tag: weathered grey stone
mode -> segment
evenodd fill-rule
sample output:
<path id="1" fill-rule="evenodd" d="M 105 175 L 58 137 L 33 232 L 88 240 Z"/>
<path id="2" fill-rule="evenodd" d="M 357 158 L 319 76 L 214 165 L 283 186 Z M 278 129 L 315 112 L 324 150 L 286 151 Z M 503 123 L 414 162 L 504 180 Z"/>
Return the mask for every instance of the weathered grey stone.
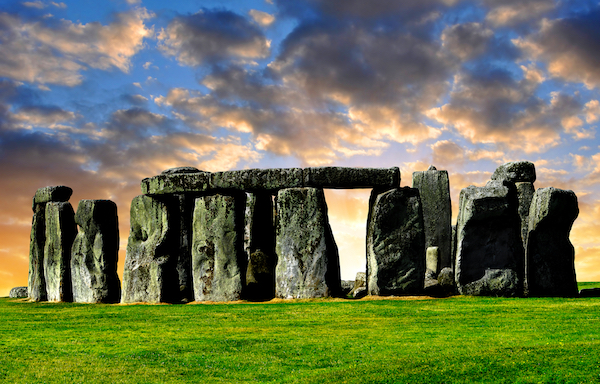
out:
<path id="1" fill-rule="evenodd" d="M 26 287 L 15 287 L 10 290 L 9 294 L 9 298 L 27 298 L 28 296 L 28 288 Z"/>
<path id="2" fill-rule="evenodd" d="M 203 172 L 198 169 L 193 167 L 185 166 L 181 167 L 177 167 L 168 169 L 161 172 L 161 174 L 165 175 L 172 174 L 181 174 L 194 173 L 198 173 Z"/>
<path id="3" fill-rule="evenodd" d="M 195 173 L 167 173 L 148 178 L 143 179 L 141 183 L 141 189 L 143 194 L 150 195 L 179 194 L 186 193 L 197 193 L 207 191 L 210 187 L 210 178 L 211 174 L 208 172 L 199 172 Z"/>
<path id="4" fill-rule="evenodd" d="M 278 260 L 276 268 L 276 296 L 282 298 L 309 298 L 334 296 L 339 294 L 341 282 L 338 253 L 327 217 L 327 207 L 322 189 L 308 188 L 292 188 L 280 190 L 276 200 L 277 210 L 276 248 Z"/>
<path id="5" fill-rule="evenodd" d="M 422 172 L 413 172 L 412 185 L 419 190 L 423 211 L 423 217 L 425 228 L 425 247 L 438 247 L 439 258 L 437 267 L 431 270 L 437 273 L 444 267 L 450 267 L 452 264 L 452 255 L 451 246 L 452 240 L 451 217 L 452 215 L 448 171 L 432 169 Z"/>
<path id="6" fill-rule="evenodd" d="M 528 161 L 520 161 L 516 162 L 511 162 L 504 164 L 497 168 L 491 178 L 493 180 L 501 181 L 520 182 L 529 182 L 533 183 L 536 179 L 536 173 L 534 164 Z"/>
<path id="7" fill-rule="evenodd" d="M 428 270 L 432 272 L 435 277 L 437 274 L 437 269 L 439 257 L 439 247 L 427 247 L 426 252 L 426 270 Z"/>
<path id="8" fill-rule="evenodd" d="M 178 280 L 176 270 L 177 235 L 170 226 L 170 220 L 166 204 L 158 199 L 149 196 L 141 195 L 134 198 L 131 204 L 130 215 L 130 228 L 123 276 L 122 303 L 141 302 L 175 302 L 178 291 Z"/>
<path id="9" fill-rule="evenodd" d="M 248 261 L 248 266 L 246 272 L 246 284 L 245 297 L 251 301 L 264 301 L 272 299 L 275 297 L 275 268 L 277 260 L 273 253 L 268 254 L 259 250 L 252 253 Z"/>
<path id="10" fill-rule="evenodd" d="M 526 246 L 526 242 L 528 231 L 528 220 L 530 207 L 533 196 L 535 189 L 533 183 L 529 182 L 516 182 L 517 194 L 519 203 L 518 212 L 521 219 L 521 235 L 524 247 Z"/>
<path id="11" fill-rule="evenodd" d="M 574 265 L 574 248 L 569 239 L 571 227 L 579 212 L 577 198 L 573 191 L 550 188 L 537 189 L 533 197 L 529 215 L 529 231 L 527 243 L 527 287 L 529 296 L 561 296 L 572 297 L 577 295 L 577 284 Z"/>
<path id="12" fill-rule="evenodd" d="M 230 301 L 242 299 L 247 261 L 243 249 L 243 234 L 245 199 L 245 193 L 231 195 L 224 195 L 220 194 L 198 197 L 196 200 L 193 220 L 192 269 L 194 284 L 195 301 Z"/>
<path id="13" fill-rule="evenodd" d="M 400 183 L 400 171 L 398 167 L 388 168 L 362 168 L 340 167 L 315 167 L 304 169 L 304 186 L 310 187 L 321 188 L 392 188 L 399 187 Z"/>
<path id="14" fill-rule="evenodd" d="M 585 298 L 586 297 L 600 297 L 600 288 L 589 288 L 585 289 L 581 289 L 579 292 L 579 297 Z"/>
<path id="15" fill-rule="evenodd" d="M 72 292 L 70 263 L 72 246 L 77 232 L 73 209 L 70 203 L 66 202 L 50 202 L 46 204 L 45 213 L 45 227 L 46 238 L 44 250 L 44 276 L 46 284 L 47 299 L 50 301 L 56 301 L 69 302 L 73 300 Z"/>
<path id="16" fill-rule="evenodd" d="M 176 256 L 176 270 L 178 278 L 178 296 L 175 300 L 178 302 L 189 302 L 194 300 L 192 270 L 192 220 L 195 203 L 195 198 L 187 194 L 174 194 L 169 196 L 159 198 L 166 204 L 170 220 L 169 225 L 178 236 L 178 242 Z"/>
<path id="17" fill-rule="evenodd" d="M 466 284 L 461 287 L 461 294 L 465 295 L 480 296 L 493 296 L 514 297 L 522 295 L 522 287 L 520 278 L 513 269 L 486 269 L 482 278 L 473 282 Z"/>
<path id="18" fill-rule="evenodd" d="M 45 203 L 43 204 L 35 204 L 35 209 L 32 221 L 32 227 L 30 237 L 29 264 L 28 289 L 29 298 L 33 301 L 47 301 L 46 283 L 44 275 L 44 252 L 46 237 Z"/>
<path id="19" fill-rule="evenodd" d="M 455 292 L 455 280 L 454 273 L 453 269 L 449 267 L 444 267 L 438 274 L 437 279 L 438 283 L 442 290 L 448 294 L 451 294 Z"/>
<path id="20" fill-rule="evenodd" d="M 216 172 L 211 175 L 211 189 L 231 189 L 249 191 L 264 191 L 275 192 L 280 189 L 284 188 L 301 187 L 303 184 L 303 172 L 302 168 L 278 168 L 274 169 L 251 169 L 231 171 Z"/>
<path id="21" fill-rule="evenodd" d="M 520 221 L 517 210 L 518 204 L 516 193 L 516 188 L 513 183 L 505 183 L 498 181 L 491 181 L 484 187 L 469 186 L 460 192 L 459 211 L 457 229 L 456 280 L 459 292 L 463 294 L 465 286 L 483 278 L 487 269 L 511 269 L 516 273 L 518 284 L 522 286 L 524 271 L 524 251 L 520 235 Z M 495 296 L 502 296 L 506 293 L 482 290 L 481 292 Z M 476 294 L 477 290 L 469 290 L 470 294 Z M 493 285 L 489 288 L 499 287 L 499 285 Z M 514 293 L 506 292 L 509 296 Z"/>
<path id="22" fill-rule="evenodd" d="M 341 289 L 342 297 L 347 297 L 353 289 L 354 285 L 355 282 L 350 280 L 341 280 Z"/>
<path id="23" fill-rule="evenodd" d="M 363 297 L 367 296 L 368 292 L 367 293 L 367 289 L 364 285 L 363 287 L 359 287 L 353 290 L 352 293 L 352 297 L 355 299 L 359 299 Z"/>
<path id="24" fill-rule="evenodd" d="M 69 200 L 72 194 L 72 189 L 66 186 L 49 186 L 38 189 L 36 192 L 33 199 L 33 209 L 35 212 L 35 204 L 44 204 L 48 202 L 65 202 Z"/>
<path id="25" fill-rule="evenodd" d="M 452 225 L 452 242 L 451 251 L 452 255 L 451 260 L 451 267 L 452 271 L 454 271 L 456 263 L 457 240 L 457 229 L 456 225 Z"/>
<path id="26" fill-rule="evenodd" d="M 353 287 L 349 294 L 350 295 L 355 298 L 362 293 L 363 291 L 366 296 L 366 273 L 364 272 L 358 272 L 356 275 Z"/>
<path id="27" fill-rule="evenodd" d="M 121 288 L 117 270 L 119 239 L 117 208 L 116 204 L 109 200 L 80 200 L 75 217 L 75 221 L 81 229 L 74 240 L 71 255 L 71 277 L 74 302 L 99 303 L 119 303 L 121 296 Z"/>
<path id="28" fill-rule="evenodd" d="M 382 295 L 415 294 L 422 293 L 424 285 L 425 265 L 425 259 L 424 228 L 421 203 L 418 190 L 410 188 L 399 188 L 380 194 L 376 199 L 367 230 L 367 290 L 370 295 Z"/>

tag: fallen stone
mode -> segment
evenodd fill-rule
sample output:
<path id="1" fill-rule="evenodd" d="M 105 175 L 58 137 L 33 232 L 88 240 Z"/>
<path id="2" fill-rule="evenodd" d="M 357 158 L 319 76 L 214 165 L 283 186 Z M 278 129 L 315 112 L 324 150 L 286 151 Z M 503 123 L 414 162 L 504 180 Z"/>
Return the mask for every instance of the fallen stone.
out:
<path id="1" fill-rule="evenodd" d="M 519 203 L 518 212 L 521 219 L 521 236 L 523 243 L 524 247 L 526 247 L 526 241 L 528 233 L 528 220 L 530 207 L 531 203 L 535 189 L 533 183 L 529 182 L 517 182 L 516 185 L 517 191 L 517 195 Z"/>
<path id="2" fill-rule="evenodd" d="M 517 212 L 518 204 L 515 184 L 491 181 L 484 187 L 469 186 L 461 191 L 460 196 L 457 230 L 456 281 L 459 292 L 465 295 L 464 287 L 483 278 L 487 270 L 500 270 L 511 269 L 516 273 L 518 284 L 522 286 L 524 271 L 524 251 L 520 235 L 520 219 Z M 513 292 L 496 292 L 483 290 L 479 291 L 469 288 L 469 294 L 480 292 L 494 296 L 513 295 Z M 492 284 L 491 288 L 500 287 Z"/>
<path id="3" fill-rule="evenodd" d="M 67 202 L 70 198 L 72 194 L 72 189 L 66 186 L 49 186 L 38 189 L 36 192 L 33 199 L 33 209 L 35 212 L 35 204 L 44 204 L 50 202 Z"/>
<path id="4" fill-rule="evenodd" d="M 81 229 L 74 240 L 71 255 L 71 277 L 74 302 L 97 303 L 119 303 L 121 296 L 121 287 L 119 278 L 117 274 L 117 267 L 119 243 L 117 208 L 116 204 L 109 200 L 80 200 L 75 217 L 75 221 Z"/>
<path id="5" fill-rule="evenodd" d="M 249 191 L 267 191 L 273 193 L 280 189 L 286 188 L 299 187 L 303 185 L 303 168 L 283 168 L 279 169 L 252 169 L 231 171 L 217 172 L 211 174 L 211 179 L 210 184 L 212 189 L 229 189 Z"/>
<path id="6" fill-rule="evenodd" d="M 194 295 L 196 301 L 232 301 L 242 299 L 247 262 L 243 249 L 243 234 L 245 199 L 245 193 L 231 195 L 215 195 L 198 197 L 195 202 L 193 221 L 192 260 L 192 270 L 194 285 Z"/>
<path id="7" fill-rule="evenodd" d="M 143 179 L 141 183 L 141 189 L 143 194 L 148 195 L 183 194 L 184 193 L 198 193 L 207 191 L 210 187 L 210 178 L 211 174 L 208 172 L 199 172 L 195 173 L 167 173 L 148 178 Z"/>
<path id="8" fill-rule="evenodd" d="M 399 188 L 380 194 L 376 199 L 367 229 L 367 289 L 369 295 L 392 295 L 419 294 L 423 292 L 425 271 L 425 261 L 424 228 L 421 203 L 418 190 L 410 188 Z"/>
<path id="9" fill-rule="evenodd" d="M 178 237 L 171 226 L 167 207 L 165 203 L 151 196 L 139 195 L 132 200 L 130 211 L 130 228 L 123 276 L 122 303 L 143 302 L 157 303 L 162 302 L 175 302 L 178 295 L 178 279 L 176 270 Z"/>
<path id="10" fill-rule="evenodd" d="M 486 269 L 482 278 L 462 286 L 461 291 L 461 295 L 482 296 L 492 296 L 513 297 L 522 296 L 522 286 L 520 278 L 513 269 Z"/>
<path id="11" fill-rule="evenodd" d="M 77 233 L 77 227 L 74 218 L 75 215 L 71 204 L 67 202 L 48 202 L 45 208 L 45 230 L 46 238 L 44 250 L 44 276 L 46 284 L 47 301 L 71 302 L 73 298 L 72 291 L 70 263 L 73 242 Z"/>
<path id="12" fill-rule="evenodd" d="M 340 167 L 313 167 L 304 169 L 304 186 L 308 187 L 323 188 L 343 188 L 347 189 L 354 188 L 392 188 L 399 187 L 400 181 L 400 171 L 398 167 L 388 168 L 390 169 L 380 168 L 362 168 Z"/>
<path id="13" fill-rule="evenodd" d="M 275 268 L 277 260 L 274 254 L 268 254 L 263 252 L 259 249 L 251 254 L 246 272 L 246 286 L 245 295 L 248 300 L 253 301 L 265 301 L 273 299 L 275 296 Z"/>
<path id="14" fill-rule="evenodd" d="M 29 264 L 28 287 L 28 292 L 30 300 L 35 301 L 47 301 L 46 283 L 44 275 L 44 252 L 46 237 L 45 203 L 43 204 L 35 204 L 35 209 L 32 221 L 32 227 L 30 237 Z"/>
<path id="15" fill-rule="evenodd" d="M 529 214 L 526 268 L 528 272 L 527 279 L 527 288 L 529 296 L 556 296 L 573 297 L 578 295 L 574 263 L 574 248 L 569 239 L 570 229 L 579 212 L 577 198 L 573 191 L 550 187 L 537 190 L 533 197 Z"/>
<path id="16" fill-rule="evenodd" d="M 28 288 L 26 287 L 15 287 L 10 290 L 9 294 L 9 298 L 27 298 L 28 296 Z"/>
<path id="17" fill-rule="evenodd" d="M 452 264 L 452 255 L 451 246 L 452 240 L 451 217 L 452 215 L 448 172 L 444 170 L 439 171 L 432 166 L 427 171 L 421 172 L 413 172 L 412 185 L 419 190 L 423 211 L 423 217 L 425 228 L 425 245 L 427 248 L 432 247 L 438 247 L 438 265 L 432 269 L 436 273 L 445 267 L 450 267 Z"/>
<path id="18" fill-rule="evenodd" d="M 579 292 L 579 297 L 585 298 L 590 297 L 600 297 L 600 288 L 589 288 L 585 289 L 581 289 Z"/>
<path id="19" fill-rule="evenodd" d="M 504 164 L 497 168 L 491 178 L 491 180 L 503 181 L 507 181 L 515 183 L 518 182 L 535 182 L 536 176 L 535 165 L 528 161 L 520 161 L 516 162 L 511 162 Z"/>
<path id="20" fill-rule="evenodd" d="M 352 297 L 355 299 L 359 299 L 364 297 L 367 296 L 368 292 L 367 293 L 367 288 L 363 286 L 355 289 L 352 291 Z"/>
<path id="21" fill-rule="evenodd" d="M 278 220 L 276 232 L 276 252 L 278 259 L 276 270 L 276 297 L 289 299 L 296 298 L 313 298 L 339 295 L 341 282 L 338 251 L 332 235 L 327 216 L 327 207 L 322 189 L 310 188 L 291 188 L 279 190 L 276 200 Z"/>

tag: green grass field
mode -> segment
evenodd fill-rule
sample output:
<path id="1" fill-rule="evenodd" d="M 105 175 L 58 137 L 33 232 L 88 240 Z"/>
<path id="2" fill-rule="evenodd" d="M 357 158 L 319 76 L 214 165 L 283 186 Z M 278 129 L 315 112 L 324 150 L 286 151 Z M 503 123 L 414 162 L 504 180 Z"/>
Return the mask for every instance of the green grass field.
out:
<path id="1" fill-rule="evenodd" d="M 465 383 L 469 382 L 526 383 L 581 383 L 600 382 L 600 298 L 564 299 L 550 298 L 510 299 L 459 297 L 444 299 L 407 300 L 399 299 L 347 301 L 319 300 L 258 304 L 140 305 L 93 305 L 61 303 L 30 303 L 24 300 L 0 298 L 0 382 L 151 383 L 182 382 L 289 382 L 326 383 L 339 382 L 372 383 Z"/>

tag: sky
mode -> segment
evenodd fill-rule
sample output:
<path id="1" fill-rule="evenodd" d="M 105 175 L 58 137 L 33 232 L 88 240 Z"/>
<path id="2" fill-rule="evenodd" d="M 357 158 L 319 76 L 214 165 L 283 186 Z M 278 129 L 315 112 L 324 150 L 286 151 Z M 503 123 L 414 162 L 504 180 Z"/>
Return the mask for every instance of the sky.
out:
<path id="1" fill-rule="evenodd" d="M 319 166 L 400 167 L 403 186 L 411 186 L 412 172 L 426 170 L 430 164 L 449 171 L 454 221 L 461 189 L 469 185 L 484 186 L 496 167 L 508 161 L 528 160 L 537 164 L 536 188 L 552 186 L 576 192 L 581 210 L 571 232 L 578 281 L 600 281 L 600 143 L 597 137 L 600 118 L 600 6 L 598 1 L 508 0 L 366 0 L 243 0 L 196 1 L 122 0 L 92 1 L 0 0 L 0 293 L 4 297 L 13 286 L 27 285 L 29 237 L 32 217 L 31 200 L 38 187 L 64 184 L 74 189 L 71 201 L 75 209 L 80 199 L 112 199 L 118 206 L 120 237 L 119 271 L 122 275 L 129 225 L 130 200 L 141 193 L 140 180 L 175 166 L 193 166 L 204 171 Z M 330 220 L 340 252 L 343 280 L 365 269 L 364 241 L 369 190 L 345 191 L 326 191 Z"/>

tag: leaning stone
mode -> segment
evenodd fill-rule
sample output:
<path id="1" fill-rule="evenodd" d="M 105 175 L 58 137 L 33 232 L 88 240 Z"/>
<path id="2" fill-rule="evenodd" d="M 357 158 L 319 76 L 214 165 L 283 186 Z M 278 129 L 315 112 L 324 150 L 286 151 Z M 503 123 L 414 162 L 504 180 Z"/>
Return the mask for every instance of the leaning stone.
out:
<path id="1" fill-rule="evenodd" d="M 280 298 L 310 298 L 334 296 L 339 294 L 341 282 L 338 251 L 333 238 L 327 216 L 327 207 L 322 189 L 308 188 L 292 188 L 280 190 L 276 201 L 278 220 L 276 234 L 276 252 L 278 259 L 276 270 L 276 296 Z"/>
<path id="2" fill-rule="evenodd" d="M 445 267 L 450 267 L 452 264 L 452 255 L 451 246 L 452 240 L 451 217 L 452 215 L 448 172 L 444 170 L 438 171 L 433 167 L 429 168 L 433 168 L 423 172 L 413 172 L 412 185 L 419 190 L 421 200 L 423 209 L 423 217 L 425 228 L 425 239 L 426 247 L 438 247 L 438 265 L 431 269 L 436 273 Z"/>
<path id="3" fill-rule="evenodd" d="M 589 288 L 585 289 L 581 289 L 579 292 L 579 297 L 585 298 L 586 297 L 600 297 L 600 288 Z"/>
<path id="4" fill-rule="evenodd" d="M 181 194 L 184 193 L 195 193 L 204 192 L 209 189 L 211 173 L 207 172 L 198 172 L 196 173 L 167 173 L 148 178 L 143 179 L 141 183 L 141 189 L 143 194 L 148 195 Z"/>
<path id="5" fill-rule="evenodd" d="M 518 212 L 521 219 L 521 236 L 525 248 L 526 242 L 528 231 L 528 219 L 530 207 L 533 196 L 535 189 L 532 182 L 520 182 L 516 183 L 517 193 L 519 203 Z"/>
<path id="6" fill-rule="evenodd" d="M 28 288 L 26 287 L 15 287 L 11 289 L 9 294 L 9 298 L 27 298 L 28 296 Z"/>
<path id="7" fill-rule="evenodd" d="M 514 297 L 522 295 L 521 281 L 516 272 L 512 269 L 486 269 L 482 278 L 461 287 L 461 294 L 475 296 L 493 296 Z"/>
<path id="8" fill-rule="evenodd" d="M 168 169 L 161 172 L 161 174 L 165 175 L 172 174 L 181 174 L 194 173 L 198 173 L 203 172 L 198 169 L 193 167 L 185 166 L 183 167 L 177 167 Z"/>
<path id="9" fill-rule="evenodd" d="M 528 296 L 558 296 L 573 297 L 578 294 L 574 263 L 574 248 L 569 239 L 570 229 L 579 212 L 577 197 L 573 191 L 550 188 L 537 189 L 533 197 L 529 215 L 526 268 L 528 272 L 527 279 Z"/>
<path id="10" fill-rule="evenodd" d="M 73 242 L 77 233 L 77 229 L 74 217 L 75 215 L 71 204 L 67 202 L 50 202 L 46 204 L 45 215 L 46 238 L 44 252 L 44 275 L 46 283 L 47 300 L 52 301 L 70 302 L 73 299 L 72 290 L 70 265 L 71 253 Z"/>
<path id="11" fill-rule="evenodd" d="M 517 162 L 511 162 L 504 164 L 497 168 L 491 178 L 493 180 L 515 182 L 529 182 L 533 183 L 536 179 L 536 173 L 534 164 L 528 161 L 519 161 Z"/>
<path id="12" fill-rule="evenodd" d="M 252 169 L 218 172 L 212 173 L 210 184 L 212 189 L 231 189 L 249 191 L 264 191 L 275 192 L 280 189 L 298 187 L 302 187 L 303 183 L 303 172 L 302 168 L 278 168 L 274 169 Z"/>
<path id="13" fill-rule="evenodd" d="M 133 199 L 130 210 L 130 228 L 123 276 L 122 303 L 143 302 L 175 302 L 179 290 L 176 269 L 177 235 L 172 228 L 166 204 L 158 199 L 149 196 L 141 195 Z"/>
<path id="14" fill-rule="evenodd" d="M 76 236 L 73 244 L 71 256 L 71 273 L 74 302 L 99 303 L 119 303 L 121 296 L 121 288 L 117 270 L 119 242 L 117 207 L 115 203 L 109 200 L 80 200 L 75 219 L 80 228 L 80 232 Z"/>
<path id="15" fill-rule="evenodd" d="M 245 280 L 246 284 L 245 295 L 248 300 L 253 301 L 265 301 L 273 299 L 275 296 L 275 274 L 276 258 L 274 254 L 268 254 L 263 252 L 259 249 L 251 254 L 248 263 Z"/>
<path id="16" fill-rule="evenodd" d="M 69 200 L 72 194 L 72 189 L 66 186 L 46 186 L 48 187 L 41 188 L 36 191 L 33 201 L 34 210 L 35 212 L 35 204 L 44 204 L 50 202 L 65 202 Z"/>
<path id="17" fill-rule="evenodd" d="M 245 284 L 245 273 L 247 265 L 247 260 L 243 251 L 243 231 L 245 200 L 244 193 L 232 195 L 221 195 L 203 196 L 196 199 L 193 219 L 192 262 L 192 270 L 194 285 L 195 301 L 232 301 L 242 299 L 242 291 Z"/>
<path id="18" fill-rule="evenodd" d="M 466 294 L 463 289 L 466 285 L 484 278 L 486 270 L 511 269 L 516 273 L 518 284 L 522 285 L 524 270 L 524 251 L 520 235 L 520 221 L 517 210 L 518 206 L 516 189 L 512 183 L 505 184 L 499 181 L 491 181 L 484 187 L 469 186 L 460 192 L 459 211 L 457 229 L 456 280 L 458 289 L 461 294 Z M 513 295 L 513 292 L 496 292 L 490 291 L 489 295 L 496 296 Z M 469 294 L 476 292 L 489 292 L 485 290 L 478 291 L 469 288 Z M 494 284 L 491 288 L 500 286 Z"/>
<path id="19" fill-rule="evenodd" d="M 388 168 L 362 168 L 340 167 L 315 167 L 304 169 L 304 185 L 308 187 L 323 188 L 392 188 L 399 187 L 400 181 L 400 171 L 398 167 Z"/>
<path id="20" fill-rule="evenodd" d="M 418 190 L 406 187 L 396 189 L 380 194 L 376 199 L 367 230 L 367 288 L 369 295 L 383 295 L 416 294 L 422 293 L 424 285 L 425 267 L 425 260 L 424 229 L 421 203 Z"/>
<path id="21" fill-rule="evenodd" d="M 29 298 L 33 301 L 47 301 L 46 282 L 44 275 L 44 251 L 46 239 L 46 231 L 45 204 L 36 204 L 32 222 L 32 226 L 30 238 L 29 263 L 28 290 Z"/>

